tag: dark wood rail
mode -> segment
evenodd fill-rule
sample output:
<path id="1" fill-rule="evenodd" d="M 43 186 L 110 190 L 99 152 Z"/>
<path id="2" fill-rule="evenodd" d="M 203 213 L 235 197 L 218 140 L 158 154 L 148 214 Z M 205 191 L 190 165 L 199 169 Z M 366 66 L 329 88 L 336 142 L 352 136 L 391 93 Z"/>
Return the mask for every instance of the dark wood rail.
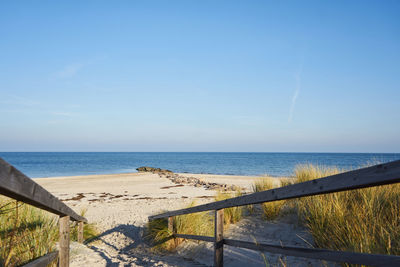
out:
<path id="1" fill-rule="evenodd" d="M 24 266 L 46 266 L 58 257 L 60 267 L 65 267 L 69 266 L 69 224 L 70 220 L 78 222 L 78 241 L 82 243 L 83 241 L 83 223 L 88 223 L 87 219 L 79 215 L 53 195 L 0 157 L 0 194 L 31 205 L 38 208 L 48 211 L 59 216 L 59 226 L 60 230 L 59 251 L 47 254 L 29 263 Z"/>
<path id="2" fill-rule="evenodd" d="M 85 218 L 77 214 L 70 208 L 38 184 L 11 165 L 2 159 L 0 157 L 0 194 L 4 195 L 17 200 L 48 211 L 59 216 L 70 216 L 71 220 L 87 222 Z"/>
<path id="3" fill-rule="evenodd" d="M 214 237 L 177 234 L 172 228 L 173 237 L 177 237 L 210 242 L 214 242 L 214 265 L 219 267 L 223 265 L 223 245 L 227 245 L 232 246 L 293 256 L 347 263 L 354 264 L 361 264 L 371 266 L 400 266 L 400 256 L 386 255 L 378 255 L 362 253 L 349 252 L 310 248 L 281 246 L 248 242 L 223 238 L 223 209 L 234 207 L 303 197 L 345 191 L 376 186 L 396 183 L 400 183 L 400 160 L 351 171 L 314 180 L 256 193 L 215 202 L 184 209 L 167 212 L 158 215 L 150 216 L 148 220 L 167 218 L 171 223 L 174 216 L 213 210 L 215 211 L 215 233 Z M 173 224 L 169 223 L 170 229 Z"/>
<path id="4" fill-rule="evenodd" d="M 59 252 L 60 251 L 53 251 L 55 252 L 51 252 L 33 261 L 28 263 L 29 264 L 24 265 L 24 267 L 36 267 L 47 266 L 55 260 L 57 259 Z"/>
<path id="5" fill-rule="evenodd" d="M 272 245 L 260 243 L 255 243 L 236 240 L 228 239 L 224 239 L 224 244 L 231 246 L 239 247 L 254 250 L 288 255 L 290 256 L 303 257 L 322 260 L 354 264 L 373 266 L 400 266 L 400 256 L 360 253 L 359 253 L 321 249 L 298 247 L 288 246 Z"/>

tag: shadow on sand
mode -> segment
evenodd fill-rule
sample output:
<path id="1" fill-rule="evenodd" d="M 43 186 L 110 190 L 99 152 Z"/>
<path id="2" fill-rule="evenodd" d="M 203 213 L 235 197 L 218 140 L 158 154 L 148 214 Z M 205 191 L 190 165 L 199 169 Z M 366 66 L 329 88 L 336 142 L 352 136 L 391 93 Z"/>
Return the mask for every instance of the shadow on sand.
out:
<path id="1" fill-rule="evenodd" d="M 165 264 L 173 266 L 205 266 L 194 261 L 178 255 L 176 254 L 168 253 L 162 254 L 158 252 L 152 251 L 150 243 L 145 240 L 144 235 L 145 231 L 144 227 L 140 227 L 133 225 L 121 224 L 100 234 L 84 244 L 106 260 L 106 267 L 131 266 L 165 266 Z M 111 241 L 116 239 L 125 241 L 117 243 Z M 116 238 L 109 238 L 114 235 Z"/>

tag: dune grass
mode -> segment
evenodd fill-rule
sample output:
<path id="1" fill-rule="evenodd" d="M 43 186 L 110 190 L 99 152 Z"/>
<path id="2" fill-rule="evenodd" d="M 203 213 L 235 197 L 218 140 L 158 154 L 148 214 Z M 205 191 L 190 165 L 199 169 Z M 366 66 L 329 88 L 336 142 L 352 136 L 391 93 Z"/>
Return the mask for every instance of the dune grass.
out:
<path id="1" fill-rule="evenodd" d="M 48 253 L 55 250 L 55 246 L 58 239 L 58 228 L 56 216 L 51 216 L 40 210 L 29 205 L 2 197 L 0 200 L 0 266 L 17 266 L 23 264 Z"/>
<path id="2" fill-rule="evenodd" d="M 214 222 L 213 221 L 214 217 L 208 212 L 199 212 L 185 215 L 177 216 L 173 217 L 173 222 L 174 228 L 177 233 L 183 234 L 200 235 L 209 236 L 213 236 L 214 226 L 213 228 Z M 178 238 L 172 239 L 170 238 L 173 233 L 168 229 L 168 222 L 167 218 L 162 218 L 164 219 L 159 219 L 148 222 L 146 229 L 145 239 L 149 241 L 153 244 L 153 248 L 160 250 L 172 251 L 180 244 L 184 241 L 184 239 Z M 195 205 L 193 201 L 188 207 L 191 207 Z"/>
<path id="3" fill-rule="evenodd" d="M 286 204 L 292 207 L 299 217 L 301 222 L 308 228 L 314 239 L 316 247 L 326 248 L 336 250 L 361 252 L 366 253 L 400 255 L 400 185 L 396 184 L 322 195 L 302 198 L 285 201 L 277 201 L 262 204 L 264 217 L 269 220 L 277 218 L 282 212 L 282 208 Z M 317 166 L 308 164 L 296 166 L 294 173 L 296 177 L 292 180 L 282 180 L 281 186 L 303 182 L 340 173 L 346 171 L 335 167 Z M 253 191 L 258 192 L 275 188 L 271 179 L 265 178 L 256 182 L 253 186 Z"/>
<path id="4" fill-rule="evenodd" d="M 347 170 L 340 170 L 339 168 L 330 166 L 321 166 L 310 164 L 302 164 L 296 166 L 294 172 L 295 178 L 294 182 L 299 183 L 311 180 L 328 176 L 340 173 L 345 171 Z"/>
<path id="5" fill-rule="evenodd" d="M 184 234 L 210 236 L 214 235 L 214 212 L 198 212 L 174 217 L 173 222 L 174 228 L 177 233 Z M 185 239 L 178 238 L 172 239 L 171 237 L 172 233 L 168 230 L 168 222 L 167 217 L 163 219 L 149 221 L 146 227 L 146 231 L 145 238 L 152 243 L 155 249 L 171 251 L 175 250 L 178 245 L 182 243 Z M 234 207 L 230 208 L 224 209 L 224 227 L 227 228 L 231 224 L 238 222 L 242 217 L 243 207 Z M 219 201 L 238 196 L 242 194 L 240 190 L 238 190 L 234 193 L 229 193 L 218 191 L 215 197 L 215 201 Z M 187 208 L 196 205 L 193 201 Z"/>
<path id="6" fill-rule="evenodd" d="M 299 216 L 308 228 L 313 236 L 316 246 L 330 249 L 352 251 L 367 253 L 400 255 L 400 184 L 389 185 L 329 194 L 296 199 L 295 203 Z M 297 182 L 303 182 L 330 175 L 336 174 L 343 171 L 333 167 L 324 167 L 309 165 L 301 165 L 296 168 L 295 173 Z"/>
<path id="7" fill-rule="evenodd" d="M 241 219 L 243 215 L 243 207 L 239 206 L 241 207 L 233 207 L 224 209 L 224 226 L 227 227 L 231 224 L 234 224 L 241 220 Z M 218 191 L 215 197 L 215 201 L 219 201 L 235 197 L 241 196 L 242 192 L 239 190 L 234 193 L 228 193 L 220 191 Z"/>
<path id="8" fill-rule="evenodd" d="M 23 203 L 4 197 L 0 197 L 0 266 L 19 266 L 55 250 L 56 244 L 59 240 L 58 217 L 47 212 Z M 84 224 L 84 239 L 92 238 L 98 234 L 94 224 Z M 72 223 L 71 230 L 71 240 L 77 240 L 77 225 Z M 84 215 L 84 211 L 80 214 Z"/>
<path id="9" fill-rule="evenodd" d="M 88 242 L 94 239 L 100 234 L 96 226 L 96 224 L 92 223 L 84 223 L 83 228 L 83 240 L 87 242 Z M 71 223 L 70 234 L 70 239 L 73 241 L 78 241 L 78 222 L 73 222 Z M 87 210 L 88 209 L 82 209 L 80 213 L 80 216 L 85 217 Z"/>
<path id="10" fill-rule="evenodd" d="M 285 200 L 280 200 L 282 201 L 275 201 L 271 202 L 263 203 L 261 205 L 263 211 L 263 215 L 266 220 L 273 220 L 277 218 L 280 214 L 281 213 L 282 209 L 286 202 Z M 274 184 L 273 178 L 265 177 L 258 180 L 253 184 L 252 189 L 253 193 L 258 192 L 269 190 L 280 186 L 278 185 Z"/>

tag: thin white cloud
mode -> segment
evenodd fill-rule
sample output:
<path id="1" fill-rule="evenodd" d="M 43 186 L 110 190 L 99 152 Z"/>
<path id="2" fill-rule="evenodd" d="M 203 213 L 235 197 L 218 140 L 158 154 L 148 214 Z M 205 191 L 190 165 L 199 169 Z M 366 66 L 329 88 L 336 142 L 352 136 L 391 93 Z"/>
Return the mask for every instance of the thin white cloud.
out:
<path id="1" fill-rule="evenodd" d="M 289 113 L 288 121 L 289 123 L 292 122 L 294 114 L 296 102 L 298 97 L 300 93 L 301 87 L 301 76 L 302 70 L 300 67 L 300 69 L 294 76 L 296 81 L 296 85 L 295 90 L 293 94 L 290 108 Z"/>
<path id="2" fill-rule="evenodd" d="M 63 79 L 72 77 L 79 73 L 83 68 L 85 68 L 90 65 L 97 64 L 97 63 L 102 61 L 107 58 L 105 55 L 99 57 L 93 58 L 89 60 L 85 60 L 65 65 L 62 69 L 55 73 L 55 77 L 58 78 Z"/>

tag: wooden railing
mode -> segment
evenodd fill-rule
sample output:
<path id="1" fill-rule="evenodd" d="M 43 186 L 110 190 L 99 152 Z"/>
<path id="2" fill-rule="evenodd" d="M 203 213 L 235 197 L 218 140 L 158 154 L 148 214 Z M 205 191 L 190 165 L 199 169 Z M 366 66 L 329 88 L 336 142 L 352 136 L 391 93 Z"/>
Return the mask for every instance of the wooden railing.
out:
<path id="1" fill-rule="evenodd" d="M 42 187 L 26 176 L 4 160 L 0 158 L 0 194 L 31 205 L 50 212 L 59 216 L 59 251 L 49 253 L 25 265 L 30 267 L 37 266 L 46 266 L 58 258 L 59 267 L 68 267 L 69 264 L 70 225 L 69 224 L 70 220 L 78 222 L 78 242 L 83 243 L 83 223 L 87 223 L 87 219 L 77 214 L 70 208 Z"/>
<path id="2" fill-rule="evenodd" d="M 400 160 L 343 173 L 305 182 L 274 189 L 255 193 L 184 209 L 163 213 L 158 215 L 150 216 L 149 220 L 168 218 L 168 227 L 174 237 L 204 241 L 214 243 L 214 266 L 219 267 L 223 266 L 223 249 L 224 245 L 238 247 L 265 252 L 330 261 L 371 266 L 400 266 L 400 256 L 370 254 L 310 248 L 285 246 L 255 243 L 229 239 L 223 237 L 223 220 L 224 209 L 227 208 L 297 198 L 370 187 L 396 183 L 400 183 Z M 214 237 L 205 236 L 187 235 L 176 233 L 173 227 L 173 216 L 215 210 L 215 230 Z"/>

